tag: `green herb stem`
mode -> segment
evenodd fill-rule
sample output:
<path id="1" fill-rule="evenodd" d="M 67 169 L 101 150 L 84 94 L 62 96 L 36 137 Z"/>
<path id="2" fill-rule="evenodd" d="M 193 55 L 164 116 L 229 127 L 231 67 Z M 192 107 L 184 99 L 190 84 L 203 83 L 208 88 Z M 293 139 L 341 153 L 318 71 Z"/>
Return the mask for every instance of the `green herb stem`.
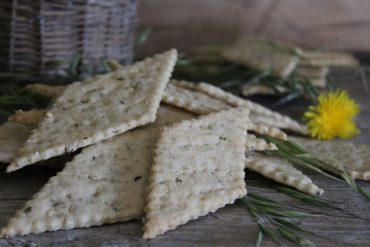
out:
<path id="1" fill-rule="evenodd" d="M 278 148 L 278 150 L 270 151 L 262 151 L 267 155 L 273 156 L 284 159 L 295 165 L 296 165 L 310 169 L 325 176 L 335 180 L 342 181 L 346 182 L 348 184 L 357 192 L 367 200 L 370 201 L 370 195 L 352 179 L 343 167 L 336 168 L 320 160 L 315 157 L 301 146 L 296 143 L 289 141 L 280 140 L 276 138 L 269 136 L 263 136 L 267 141 L 275 144 Z"/>
<path id="2" fill-rule="evenodd" d="M 255 193 L 249 193 L 252 194 L 240 199 L 242 203 L 247 209 L 258 224 L 259 229 L 256 240 L 256 246 L 261 246 L 264 234 L 277 244 L 282 244 L 278 237 L 279 235 L 291 242 L 304 246 L 308 243 L 312 244 L 312 242 L 298 235 L 298 232 L 310 232 L 305 230 L 304 230 L 291 220 L 308 216 L 309 214 L 302 212 L 291 210 L 287 206 L 266 198 Z"/>

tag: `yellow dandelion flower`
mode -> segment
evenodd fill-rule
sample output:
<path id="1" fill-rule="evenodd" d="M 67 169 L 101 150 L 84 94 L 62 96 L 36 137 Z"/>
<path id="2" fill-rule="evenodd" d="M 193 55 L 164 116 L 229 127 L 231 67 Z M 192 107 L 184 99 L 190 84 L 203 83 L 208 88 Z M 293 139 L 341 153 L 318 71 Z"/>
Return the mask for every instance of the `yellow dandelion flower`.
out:
<path id="1" fill-rule="evenodd" d="M 310 106 L 308 111 L 303 115 L 308 121 L 308 129 L 311 136 L 323 140 L 330 140 L 336 137 L 345 138 L 349 138 L 358 135 L 359 131 L 353 118 L 358 114 L 360 109 L 358 104 L 354 100 L 350 98 L 347 92 L 343 90 L 336 90 L 336 91 L 323 94 L 320 95 L 318 99 L 318 105 L 314 106 Z"/>

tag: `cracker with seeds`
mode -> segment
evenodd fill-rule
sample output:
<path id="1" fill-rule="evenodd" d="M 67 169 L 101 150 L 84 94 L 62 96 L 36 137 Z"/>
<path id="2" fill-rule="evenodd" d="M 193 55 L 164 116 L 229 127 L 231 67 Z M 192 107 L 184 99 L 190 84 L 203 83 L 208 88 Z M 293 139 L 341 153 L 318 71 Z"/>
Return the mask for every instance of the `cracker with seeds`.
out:
<path id="1" fill-rule="evenodd" d="M 19 123 L 30 126 L 37 126 L 40 121 L 44 118 L 47 111 L 46 109 L 30 109 L 32 110 L 25 111 L 21 110 L 17 110 L 12 116 L 8 117 L 8 121 L 10 122 L 14 122 Z"/>
<path id="2" fill-rule="evenodd" d="M 191 101 L 194 106 L 190 107 L 188 102 L 184 99 L 187 95 L 178 96 L 180 93 L 188 91 L 188 95 L 192 92 L 202 93 L 210 97 L 202 102 L 204 109 L 207 103 L 212 103 L 216 106 L 219 105 L 219 101 L 224 102 L 223 107 L 226 108 L 226 106 L 233 107 L 246 106 L 251 112 L 250 118 L 253 122 L 291 130 L 300 133 L 307 133 L 306 127 L 300 124 L 294 120 L 288 117 L 273 111 L 256 103 L 240 98 L 217 87 L 206 83 L 197 83 L 199 84 L 183 81 L 171 80 L 170 84 L 177 86 L 167 93 L 172 94 L 174 90 L 178 90 L 176 97 L 171 98 L 167 97 L 163 98 L 164 102 L 178 106 L 192 111 L 193 109 L 198 110 L 197 101 Z M 211 106 L 207 106 L 207 110 L 211 110 Z M 224 108 L 220 108 L 216 110 L 221 110 Z M 182 100 L 177 100 L 178 97 Z"/>
<path id="3" fill-rule="evenodd" d="M 286 77 L 290 75 L 298 63 L 299 59 L 295 51 L 292 47 L 273 42 L 260 37 L 245 37 L 237 42 L 237 43 L 222 50 L 222 56 L 227 60 L 245 65 L 258 71 L 271 70 L 271 74 L 281 77 Z"/>
<path id="4" fill-rule="evenodd" d="M 198 114 L 207 114 L 228 109 L 235 107 L 235 106 L 219 100 L 208 95 L 203 93 L 203 94 L 196 91 L 197 87 L 195 83 L 192 83 L 184 81 L 171 80 L 165 91 L 164 96 L 162 100 L 168 104 L 172 104 Z M 260 134 L 265 134 L 281 139 L 286 140 L 287 136 L 284 132 L 277 128 L 271 127 L 275 123 L 270 119 L 267 125 L 261 123 L 265 121 L 269 118 L 261 118 L 257 114 L 255 120 L 253 115 L 250 122 L 248 124 L 248 129 L 256 132 Z"/>
<path id="5" fill-rule="evenodd" d="M 329 165 L 337 169 L 344 168 L 353 179 L 370 180 L 370 146 L 363 144 L 358 145 L 353 143 L 338 140 L 330 141 L 321 141 L 312 139 L 292 137 L 291 139 L 304 147 L 309 151 L 316 157 L 325 162 Z"/>
<path id="6" fill-rule="evenodd" d="M 171 79 L 173 80 L 170 80 L 169 84 L 171 84 L 179 88 L 188 89 L 194 91 L 198 90 L 197 89 L 197 83 L 183 80 L 177 80 Z"/>
<path id="7" fill-rule="evenodd" d="M 197 114 L 203 115 L 204 114 L 208 114 L 232 108 L 231 106 L 223 102 L 213 98 L 205 94 L 190 90 L 194 84 L 185 81 L 181 81 L 171 80 L 165 91 L 163 96 L 162 101 L 167 103 Z M 287 139 L 286 134 L 280 130 L 276 128 L 259 124 L 255 124 L 249 121 L 247 128 L 260 134 L 267 134 L 280 139 Z M 271 143 L 266 143 L 263 139 L 256 138 L 247 138 L 246 149 L 249 150 L 273 150 L 277 147 Z"/>
<path id="8" fill-rule="evenodd" d="M 248 130 L 250 130 L 259 134 L 266 135 L 277 138 L 283 140 L 287 140 L 287 134 L 280 130 L 280 129 L 266 125 L 257 123 L 252 123 L 254 122 L 249 121 L 247 126 Z"/>
<path id="9" fill-rule="evenodd" d="M 162 101 L 168 104 L 174 105 L 178 107 L 186 109 L 190 111 L 201 115 L 219 111 L 231 108 L 229 105 L 221 101 L 212 98 L 202 93 L 185 89 L 185 88 L 178 87 L 170 83 L 167 86 L 162 98 Z"/>
<path id="10" fill-rule="evenodd" d="M 9 163 L 15 157 L 16 153 L 22 146 L 26 141 L 30 134 L 33 128 L 29 126 L 23 124 L 11 122 L 6 122 L 0 126 L 0 162 Z"/>
<path id="11" fill-rule="evenodd" d="M 203 83 L 198 84 L 186 81 L 170 80 L 170 82 L 166 89 L 162 99 L 163 102 L 179 107 L 198 114 L 205 114 L 230 108 L 244 105 L 248 107 L 251 112 L 250 117 L 253 122 L 267 125 L 283 129 L 287 129 L 302 134 L 307 134 L 307 130 L 305 126 L 288 117 L 273 111 L 258 104 L 235 96 L 209 84 Z"/>
<path id="12" fill-rule="evenodd" d="M 0 126 L 0 163 L 10 163 L 16 156 L 17 151 L 23 146 L 27 139 L 31 134 L 34 129 L 34 125 L 26 125 L 21 123 L 13 122 L 6 122 Z M 64 155 L 59 157 L 49 160 L 45 162 L 41 162 L 38 164 L 45 166 L 53 168 L 59 168 L 63 167 L 66 161 L 70 160 L 70 156 Z"/>
<path id="13" fill-rule="evenodd" d="M 54 177 L 29 201 L 16 214 L 2 230 L 0 235 L 4 237 L 64 229 L 70 229 L 78 227 L 85 227 L 141 218 L 144 212 L 145 198 L 149 168 L 152 161 L 152 151 L 159 134 L 159 130 L 162 126 L 187 119 L 191 119 L 194 115 L 177 108 L 162 104 L 158 110 L 158 116 L 155 122 L 140 128 L 135 129 L 109 139 L 87 147 L 70 162 L 66 164 L 65 168 Z"/>
<path id="14" fill-rule="evenodd" d="M 194 91 L 192 90 L 197 88 L 196 84 L 194 83 L 184 81 L 170 80 L 170 82 L 167 86 L 163 95 L 162 101 L 168 104 L 173 105 L 191 112 L 202 115 L 224 110 L 232 108 L 233 106 L 200 92 Z M 250 118 L 254 123 L 249 123 L 249 129 L 261 134 L 267 134 L 280 139 L 287 139 L 286 134 L 277 128 L 271 126 L 279 125 L 279 122 L 275 122 L 275 120 L 271 118 L 261 115 L 255 114 Z M 27 114 L 27 112 L 20 112 L 19 115 Z M 284 127 L 287 125 L 281 125 L 278 127 Z"/>
<path id="15" fill-rule="evenodd" d="M 68 86 L 56 100 L 37 129 L 30 137 L 18 153 L 16 158 L 7 169 L 8 173 L 33 163 L 87 146 L 109 138 L 134 128 L 155 121 L 156 113 L 163 93 L 171 75 L 177 56 L 176 50 L 171 50 L 121 69 L 80 82 L 76 82 Z"/>
<path id="16" fill-rule="evenodd" d="M 194 83 L 184 81 L 170 80 L 170 82 L 167 86 L 162 98 L 162 102 L 179 107 L 191 112 L 201 115 L 217 112 L 226 109 L 232 108 L 233 107 L 224 102 L 211 97 L 205 94 L 195 91 L 190 90 L 194 87 Z M 254 124 L 250 123 L 249 127 L 255 131 L 261 134 L 269 134 L 278 138 L 282 139 L 286 139 L 286 134 L 278 129 L 276 128 L 259 124 Z M 248 138 L 246 149 L 249 150 L 272 150 L 277 149 L 275 145 L 271 143 L 266 143 L 263 139 L 256 138 Z M 271 125 L 275 122 L 269 118 L 264 119 Z M 261 118 L 252 118 L 253 121 L 261 122 Z"/>
<path id="17" fill-rule="evenodd" d="M 311 195 L 321 195 L 324 191 L 312 182 L 312 180 L 291 164 L 285 160 L 261 154 L 254 152 L 247 152 L 247 158 L 245 164 L 246 168 L 253 171 L 257 172 L 266 177 L 278 182 L 292 187 L 298 190 Z"/>
<path id="18" fill-rule="evenodd" d="M 320 66 L 354 66 L 358 65 L 358 61 L 357 60 L 352 54 L 343 52 L 321 51 L 303 51 L 301 54 L 301 60 L 299 61 L 299 65 Z"/>
<path id="19" fill-rule="evenodd" d="M 197 86 L 197 90 L 212 97 L 225 102 L 226 103 L 235 107 L 247 107 L 251 112 L 250 118 L 253 120 L 255 117 L 270 118 L 270 123 L 273 119 L 274 125 L 271 126 L 291 130 L 295 132 L 303 134 L 307 134 L 307 128 L 303 125 L 294 120 L 289 117 L 273 111 L 261 105 L 245 99 L 239 97 L 210 84 L 204 83 L 198 83 Z"/>
<path id="20" fill-rule="evenodd" d="M 327 66 L 316 66 L 304 65 L 300 65 L 295 69 L 294 74 L 297 76 L 305 78 L 324 78 L 328 75 L 329 71 L 329 67 Z"/>
<path id="21" fill-rule="evenodd" d="M 254 135 L 247 133 L 246 142 L 246 152 L 251 151 L 257 151 L 272 150 L 276 150 L 278 149 L 276 145 L 273 143 L 269 143 L 265 140 L 261 138 L 258 138 Z"/>
<path id="22" fill-rule="evenodd" d="M 144 231 L 144 238 L 152 238 L 196 218 L 205 215 L 233 202 L 237 199 L 246 195 L 246 191 L 244 179 L 244 160 L 246 124 L 248 120 L 248 109 L 238 108 L 207 115 L 194 120 L 184 121 L 164 129 L 158 142 L 149 180 Z"/>
<path id="23" fill-rule="evenodd" d="M 85 177 L 57 175 L 51 178 L 45 186 L 29 201 L 25 205 L 21 210 L 17 211 L 16 215 L 8 223 L 8 225 L 1 230 L 0 235 L 2 238 L 33 233 L 35 234 L 47 231 L 53 231 L 63 229 L 71 229 L 79 227 L 86 227 L 96 225 L 101 225 L 104 223 L 113 223 L 119 220 L 127 220 L 126 215 L 121 208 L 119 201 L 125 199 L 120 193 L 125 183 L 123 183 L 101 180 L 93 180 Z M 133 209 L 126 209 L 131 211 L 132 216 L 136 213 L 138 218 L 140 214 Z M 104 201 L 106 204 L 102 205 Z"/>
<path id="24" fill-rule="evenodd" d="M 57 85 L 52 85 L 36 83 L 37 84 L 30 84 L 25 87 L 25 89 L 32 93 L 48 98 L 53 98 L 57 97 L 64 91 L 65 87 L 66 86 L 61 85 L 55 86 Z"/>
<path id="25" fill-rule="evenodd" d="M 267 95 L 272 95 L 276 94 L 275 90 L 267 86 L 258 84 L 248 83 L 242 87 L 242 95 L 246 97 L 258 94 Z"/>

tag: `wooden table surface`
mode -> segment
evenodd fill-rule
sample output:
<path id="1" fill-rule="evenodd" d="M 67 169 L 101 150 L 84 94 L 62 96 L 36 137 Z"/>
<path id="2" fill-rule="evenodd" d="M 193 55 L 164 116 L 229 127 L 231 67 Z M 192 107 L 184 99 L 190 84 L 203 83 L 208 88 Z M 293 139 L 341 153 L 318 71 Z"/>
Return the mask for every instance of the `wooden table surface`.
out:
<path id="1" fill-rule="evenodd" d="M 256 224 L 244 207 L 240 205 L 229 205 L 209 215 L 188 223 L 153 240 L 148 241 L 142 239 L 142 222 L 138 220 L 110 225 L 65 231 L 59 231 L 0 240 L 0 246 L 254 246 L 257 232 Z M 370 246 L 370 223 L 366 221 L 342 217 L 344 216 L 331 211 L 338 216 L 319 216 L 303 219 L 301 223 L 303 227 L 316 233 L 322 237 L 308 234 L 304 236 L 315 242 L 317 246 Z M 9 218 L 35 193 L 44 185 L 51 176 L 55 175 L 57 171 L 50 168 L 31 166 L 10 174 L 4 173 L 4 168 L 0 168 L 0 227 L 4 226 Z M 359 120 L 359 125 L 362 130 L 362 134 L 354 139 L 357 143 L 365 143 L 370 144 L 370 93 L 365 92 L 366 87 L 361 81 L 359 70 L 338 69 L 331 73 L 331 78 L 343 87 L 348 89 L 353 97 L 361 104 L 362 110 Z M 346 184 L 330 180 L 322 176 L 312 174 L 312 180 L 326 190 L 322 198 L 331 200 L 337 205 L 360 216 L 370 219 L 370 203 L 366 202 L 349 188 Z M 269 188 L 269 181 L 254 173 L 247 172 L 248 190 L 257 192 L 282 202 L 291 203 L 301 206 L 299 202 Z M 281 110 L 294 114 L 303 109 L 297 104 Z M 363 187 L 370 191 L 370 182 L 359 182 Z M 276 246 L 270 241 L 265 239 L 262 246 Z M 330 211 L 324 210 L 328 214 Z"/>

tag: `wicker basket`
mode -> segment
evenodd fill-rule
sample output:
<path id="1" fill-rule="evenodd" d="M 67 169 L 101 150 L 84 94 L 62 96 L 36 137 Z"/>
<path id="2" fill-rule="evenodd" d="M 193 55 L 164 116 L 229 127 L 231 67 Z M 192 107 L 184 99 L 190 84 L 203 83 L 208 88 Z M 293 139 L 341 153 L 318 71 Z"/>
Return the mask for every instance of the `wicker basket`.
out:
<path id="1" fill-rule="evenodd" d="M 130 63 L 133 58 L 133 44 L 136 19 L 137 0 L 32 0 L 0 0 L 0 77 L 9 77 L 26 80 L 51 79 L 64 65 L 59 62 L 69 60 L 78 52 L 86 65 L 95 66 L 104 58 L 113 58 L 124 64 Z"/>

